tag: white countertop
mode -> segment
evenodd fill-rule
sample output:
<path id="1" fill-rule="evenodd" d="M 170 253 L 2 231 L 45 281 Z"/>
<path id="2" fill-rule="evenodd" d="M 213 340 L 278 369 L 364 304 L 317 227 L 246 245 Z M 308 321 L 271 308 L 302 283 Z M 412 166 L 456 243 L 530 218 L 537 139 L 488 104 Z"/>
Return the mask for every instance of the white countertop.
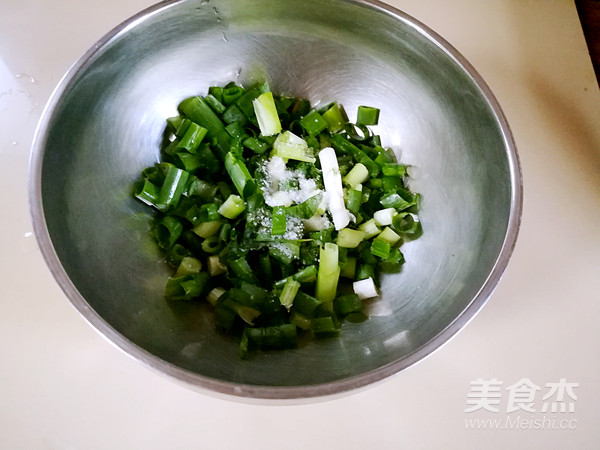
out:
<path id="1" fill-rule="evenodd" d="M 51 91 L 69 66 L 107 31 L 136 12 L 154 3 L 150 0 L 22 0 L 0 1 L 0 206 L 0 381 L 0 449 L 180 449 L 199 448 L 222 449 L 319 449 L 412 449 L 597 448 L 600 440 L 600 194 L 600 94 L 572 0 L 452 0 L 389 0 L 390 4 L 410 14 L 437 31 L 469 59 L 495 93 L 514 132 L 524 175 L 524 208 L 521 231 L 514 255 L 493 297 L 469 325 L 450 342 L 427 359 L 374 387 L 336 400 L 299 406 L 270 406 L 235 403 L 194 392 L 143 367 L 104 340 L 75 311 L 50 274 L 33 237 L 27 201 L 27 165 L 34 129 Z M 468 428 L 475 418 L 497 420 L 485 429 Z M 502 383 L 497 390 L 482 394 L 481 389 L 495 379 Z M 485 400 L 499 412 L 486 411 L 481 404 Z M 478 409 L 469 413 L 468 395 Z M 500 404 L 494 407 L 494 393 L 500 395 Z"/>

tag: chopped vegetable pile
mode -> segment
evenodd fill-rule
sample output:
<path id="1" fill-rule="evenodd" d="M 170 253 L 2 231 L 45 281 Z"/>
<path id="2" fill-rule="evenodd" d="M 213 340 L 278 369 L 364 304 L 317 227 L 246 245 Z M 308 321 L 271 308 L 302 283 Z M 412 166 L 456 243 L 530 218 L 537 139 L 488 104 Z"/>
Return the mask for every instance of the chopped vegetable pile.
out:
<path id="1" fill-rule="evenodd" d="M 368 127 L 378 123 L 379 109 L 365 106 L 358 107 L 356 123 L 349 123 L 343 107 L 335 102 L 314 110 L 307 100 L 273 95 L 265 83 L 246 89 L 232 82 L 224 87 L 211 86 L 207 95 L 188 98 L 178 105 L 179 116 L 168 118 L 161 162 L 143 171 L 134 196 L 157 210 L 152 234 L 175 272 L 165 286 L 165 298 L 174 301 L 205 299 L 214 307 L 215 323 L 221 331 L 240 334 L 239 356 L 246 358 L 252 348 L 267 349 L 296 347 L 299 333 L 311 333 L 316 337 L 338 336 L 343 321 L 364 321 L 363 300 L 377 296 L 380 272 L 396 271 L 405 260 L 399 248 L 403 240 L 417 238 L 422 231 L 416 214 L 421 197 L 405 188 L 406 166 L 397 163 L 392 151 L 381 146 L 380 138 Z"/>

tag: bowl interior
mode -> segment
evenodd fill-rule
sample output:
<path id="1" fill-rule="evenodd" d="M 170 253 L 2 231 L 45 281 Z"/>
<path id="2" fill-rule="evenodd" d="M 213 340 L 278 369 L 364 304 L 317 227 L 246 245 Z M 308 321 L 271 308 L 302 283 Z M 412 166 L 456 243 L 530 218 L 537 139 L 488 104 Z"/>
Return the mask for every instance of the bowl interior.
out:
<path id="1" fill-rule="evenodd" d="M 262 397 L 323 395 L 379 380 L 415 362 L 443 343 L 462 326 L 484 302 L 500 276 L 514 242 L 519 182 L 513 144 L 494 100 L 466 63 L 437 37 L 405 15 L 376 5 L 343 1 L 210 0 L 164 3 L 140 15 L 111 33 L 73 68 L 54 95 L 39 128 L 34 156 L 37 169 L 33 204 L 37 235 L 48 262 L 73 303 L 92 324 L 129 353 L 153 367 L 195 384 L 228 393 Z M 205 94 L 208 86 L 233 81 L 246 84 L 267 79 L 274 92 L 308 98 L 314 103 L 341 102 L 352 117 L 361 103 L 382 109 L 378 131 L 384 144 L 393 148 L 402 162 L 412 165 L 410 187 L 423 195 L 421 218 L 424 236 L 401 247 L 407 260 L 401 272 L 383 278 L 382 297 L 368 304 L 369 320 L 359 324 L 345 323 L 340 339 L 314 340 L 291 351 L 260 353 L 245 362 L 237 358 L 237 339 L 216 333 L 207 304 L 166 302 L 162 295 L 168 271 L 149 235 L 150 211 L 131 197 L 132 185 L 141 170 L 157 161 L 165 118 L 176 114 L 178 101 L 195 94 Z"/>

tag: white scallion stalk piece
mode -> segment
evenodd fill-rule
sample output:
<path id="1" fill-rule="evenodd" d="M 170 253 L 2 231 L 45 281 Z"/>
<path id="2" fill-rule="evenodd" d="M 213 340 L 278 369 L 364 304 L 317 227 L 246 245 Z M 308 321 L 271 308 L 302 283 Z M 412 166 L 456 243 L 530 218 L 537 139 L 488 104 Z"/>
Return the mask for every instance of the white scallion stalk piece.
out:
<path id="1" fill-rule="evenodd" d="M 381 239 L 387 242 L 391 245 L 393 245 L 397 243 L 401 238 L 401 237 L 390 228 L 386 227 L 379 235 L 376 239 Z"/>
<path id="2" fill-rule="evenodd" d="M 245 202 L 240 196 L 232 194 L 227 199 L 220 207 L 217 212 L 228 219 L 234 219 L 242 213 L 245 209 Z"/>
<path id="3" fill-rule="evenodd" d="M 353 283 L 353 289 L 355 293 L 359 298 L 361 300 L 367 299 L 375 297 L 379 295 L 374 282 L 372 278 L 370 277 L 365 279 L 357 281 Z"/>
<path id="4" fill-rule="evenodd" d="M 282 133 L 278 135 L 273 145 L 273 151 L 270 156 L 279 156 L 285 160 L 290 159 L 312 163 L 313 163 L 317 160 L 311 155 L 308 145 L 305 140 L 286 130 Z"/>
<path id="5" fill-rule="evenodd" d="M 380 210 L 375 212 L 373 217 L 375 221 L 378 226 L 387 226 L 392 224 L 393 218 L 398 213 L 394 208 L 385 208 L 387 209 Z"/>
<path id="6" fill-rule="evenodd" d="M 329 228 L 331 224 L 327 217 L 323 215 L 316 214 L 309 219 L 304 219 L 303 222 L 304 229 L 307 231 L 320 231 Z"/>
<path id="7" fill-rule="evenodd" d="M 355 248 L 362 242 L 365 237 L 365 233 L 359 230 L 354 230 L 345 228 L 339 231 L 337 239 L 337 243 L 339 247 L 348 248 Z"/>
<path id="8" fill-rule="evenodd" d="M 208 259 L 207 263 L 209 275 L 212 277 L 225 273 L 228 268 L 220 262 L 218 255 L 211 255 Z"/>
<path id="9" fill-rule="evenodd" d="M 328 207 L 333 219 L 335 229 L 340 230 L 346 227 L 351 220 L 351 216 L 345 205 L 344 198 L 341 175 L 339 169 L 337 157 L 333 148 L 327 147 L 319 152 L 319 158 L 321 165 L 323 176 L 323 180 L 328 201 Z"/>
<path id="10" fill-rule="evenodd" d="M 365 233 L 365 239 L 369 239 L 379 234 L 380 230 L 376 223 L 374 219 L 371 219 L 359 225 L 359 229 L 363 232 Z"/>
<path id="11" fill-rule="evenodd" d="M 343 179 L 344 183 L 352 188 L 353 188 L 357 185 L 364 183 L 369 177 L 369 172 L 365 165 L 361 163 L 357 163 L 346 175 Z"/>
<path id="12" fill-rule="evenodd" d="M 309 330 L 310 328 L 310 320 L 305 317 L 301 314 L 297 312 L 292 312 L 291 316 L 290 317 L 290 323 L 294 324 L 299 328 L 305 330 Z"/>
<path id="13" fill-rule="evenodd" d="M 208 293 L 206 299 L 211 305 L 215 306 L 219 298 L 226 292 L 223 288 L 219 287 L 215 287 Z"/>
<path id="14" fill-rule="evenodd" d="M 210 222 L 203 222 L 198 225 L 194 228 L 193 227 L 193 232 L 202 238 L 207 238 L 216 234 L 219 230 L 221 226 L 221 222 L 214 221 Z"/>
<path id="15" fill-rule="evenodd" d="M 254 320 L 262 313 L 254 308 L 243 305 L 238 305 L 233 305 L 233 309 L 247 324 L 253 326 L 254 324 Z"/>
<path id="16" fill-rule="evenodd" d="M 175 277 L 179 277 L 195 273 L 199 273 L 202 269 L 202 265 L 201 261 L 193 257 L 185 256 L 187 257 L 183 257 L 179 265 L 175 274 Z"/>
<path id="17" fill-rule="evenodd" d="M 271 136 L 281 132 L 281 125 L 274 101 L 273 96 L 271 92 L 265 92 L 255 99 L 253 101 L 253 106 L 258 122 L 261 133 L 264 136 Z"/>

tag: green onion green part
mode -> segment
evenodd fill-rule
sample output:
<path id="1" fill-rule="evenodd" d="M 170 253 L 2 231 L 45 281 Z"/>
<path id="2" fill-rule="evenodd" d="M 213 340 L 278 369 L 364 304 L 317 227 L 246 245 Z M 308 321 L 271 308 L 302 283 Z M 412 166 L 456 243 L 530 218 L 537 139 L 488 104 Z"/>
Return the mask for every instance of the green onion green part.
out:
<path id="1" fill-rule="evenodd" d="M 377 125 L 379 117 L 380 110 L 376 108 L 372 107 L 364 106 L 359 106 L 357 116 L 357 122 L 356 120 L 357 125 Z"/>
<path id="2" fill-rule="evenodd" d="M 209 87 L 206 95 L 189 97 L 178 104 L 178 115 L 166 119 L 160 162 L 143 170 L 133 188 L 133 196 L 153 210 L 150 233 L 172 273 L 164 285 L 164 297 L 170 302 L 203 302 L 214 316 L 215 332 L 236 335 L 239 339 L 238 355 L 245 360 L 257 352 L 296 348 L 299 336 L 326 338 L 338 337 L 347 322 L 358 323 L 368 318 L 370 304 L 362 301 L 378 296 L 381 277 L 406 263 L 400 248 L 404 241 L 417 239 L 423 231 L 418 215 L 422 196 L 410 191 L 408 169 L 369 127 L 378 124 L 380 111 L 375 107 L 359 106 L 356 123 L 350 122 L 342 105 L 334 102 L 315 108 L 308 100 L 274 94 L 266 82 L 247 87 L 232 83 Z"/>

